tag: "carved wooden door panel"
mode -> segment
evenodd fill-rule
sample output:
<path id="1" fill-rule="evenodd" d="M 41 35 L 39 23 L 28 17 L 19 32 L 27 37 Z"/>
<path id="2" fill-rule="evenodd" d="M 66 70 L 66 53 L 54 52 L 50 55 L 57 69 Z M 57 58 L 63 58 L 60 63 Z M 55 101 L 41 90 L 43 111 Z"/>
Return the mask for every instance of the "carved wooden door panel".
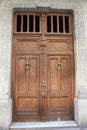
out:
<path id="1" fill-rule="evenodd" d="M 47 63 L 47 67 L 45 83 L 45 88 L 47 92 L 46 103 L 47 101 L 46 110 L 46 120 L 69 120 L 73 119 L 73 113 L 74 95 L 74 59 L 73 54 L 74 50 L 73 43 L 72 24 L 72 19 L 71 15 L 61 14 L 56 14 L 48 13 L 50 14 L 46 14 L 46 24 L 47 22 L 46 28 L 46 32 L 44 38 L 45 36 L 46 42 L 46 57 L 47 61 L 44 61 Z"/>
<path id="2" fill-rule="evenodd" d="M 47 119 L 50 120 L 68 120 L 72 119 L 72 107 L 71 109 L 72 103 L 72 92 L 71 94 L 72 90 L 71 85 L 72 83 L 71 78 L 72 76 L 71 72 L 72 74 L 71 65 L 71 56 L 69 55 L 58 55 L 54 56 L 50 55 L 52 56 L 48 56 L 48 67 L 49 65 L 48 72 L 48 115 Z"/>
<path id="3" fill-rule="evenodd" d="M 47 121 L 56 120 L 69 120 L 73 119 L 74 89 L 74 58 L 73 54 L 74 50 L 73 44 L 72 23 L 72 16 L 71 14 L 57 13 L 40 14 L 36 13 L 22 12 L 18 12 L 14 14 L 14 23 L 13 46 L 13 50 L 12 73 L 12 87 L 13 109 L 13 121 Z"/>
<path id="4" fill-rule="evenodd" d="M 40 120 L 40 113 L 39 115 L 40 107 L 40 102 L 39 98 L 40 99 L 39 95 L 40 87 L 39 88 L 40 82 L 40 77 L 39 72 L 40 74 L 39 69 L 40 68 L 39 61 L 39 56 L 35 55 L 36 56 L 30 55 L 32 56 L 28 56 L 20 55 L 22 56 L 17 56 L 16 59 L 16 66 L 17 64 L 16 71 L 16 83 L 17 81 L 16 86 L 16 106 L 18 119 L 17 120 L 23 121 L 34 120 L 32 121 L 36 120 Z"/>
<path id="5" fill-rule="evenodd" d="M 13 84 L 12 95 L 14 100 L 13 101 L 13 120 L 16 121 L 37 121 L 41 120 L 41 112 L 40 107 L 41 109 L 40 100 L 40 90 L 41 92 L 40 84 L 41 76 L 40 67 L 41 69 L 40 61 L 41 55 L 39 49 L 38 51 L 39 46 L 39 42 L 38 37 L 33 40 L 32 39 L 31 37 L 27 36 L 26 37 L 24 36 L 20 37 L 22 36 L 15 35 L 14 38 L 14 42 L 13 59 L 13 79 L 12 86 Z"/>

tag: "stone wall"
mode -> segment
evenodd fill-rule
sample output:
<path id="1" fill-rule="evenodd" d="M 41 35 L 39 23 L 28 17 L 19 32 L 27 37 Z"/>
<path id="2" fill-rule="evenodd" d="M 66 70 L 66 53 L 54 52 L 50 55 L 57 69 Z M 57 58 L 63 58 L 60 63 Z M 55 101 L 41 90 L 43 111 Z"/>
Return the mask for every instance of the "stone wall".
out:
<path id="1" fill-rule="evenodd" d="M 40 7 L 49 7 L 51 8 L 61 10 L 59 9 L 66 10 L 71 10 L 73 11 L 73 15 L 74 35 L 74 44 L 75 64 L 75 105 L 74 103 L 75 111 L 75 116 L 74 114 L 75 120 L 80 125 L 86 125 L 87 123 L 87 78 L 87 71 L 86 67 L 87 59 L 87 16 L 87 1 L 85 0 L 40 0 L 0 0 L 0 76 L 0 114 L 1 112 L 0 119 L 0 128 L 5 129 L 9 128 L 10 123 L 11 125 L 12 119 L 12 114 L 11 91 L 11 68 L 12 48 L 12 32 L 13 20 L 13 16 L 14 8 L 35 8 L 39 6 Z"/>

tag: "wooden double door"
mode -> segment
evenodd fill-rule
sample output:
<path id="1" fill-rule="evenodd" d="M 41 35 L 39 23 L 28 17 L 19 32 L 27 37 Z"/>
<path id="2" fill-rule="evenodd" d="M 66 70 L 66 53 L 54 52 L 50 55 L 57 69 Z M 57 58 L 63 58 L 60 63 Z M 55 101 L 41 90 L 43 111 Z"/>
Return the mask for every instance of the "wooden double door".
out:
<path id="1" fill-rule="evenodd" d="M 14 14 L 14 30 L 17 29 L 15 30 L 13 36 L 13 50 L 12 71 L 12 87 L 13 109 L 13 121 L 48 121 L 67 120 L 71 120 L 73 119 L 74 89 L 74 72 L 73 41 L 73 37 L 72 30 L 70 30 L 72 28 L 71 15 L 67 14 L 68 19 L 69 27 L 69 32 L 61 32 L 60 33 L 61 29 L 56 32 L 53 31 L 55 30 L 54 23 L 56 27 L 56 20 L 53 20 L 55 22 L 52 24 L 52 18 L 54 19 L 59 18 L 60 14 L 29 14 L 28 12 L 24 13 L 18 12 Z M 22 18 L 26 19 L 25 21 L 27 20 L 24 25 L 26 25 L 25 31 L 21 30 L 19 26 L 19 23 L 23 26 Z M 32 21 L 33 24 L 30 25 L 35 27 L 34 28 L 30 30 L 33 30 L 29 32 L 28 33 L 26 28 L 31 28 L 27 22 L 31 22 Z M 65 14 L 61 14 L 61 18 L 64 20 L 66 16 Z M 32 19 L 31 16 L 33 16 L 33 20 L 29 21 L 28 18 Z M 37 25 L 38 27 L 35 26 L 36 21 L 38 21 Z M 64 24 L 63 23 L 63 27 L 66 31 Z M 27 15 L 27 19 L 23 17 Z M 62 20 L 58 21 L 59 25 L 61 21 Z M 57 17 L 53 18 L 53 16 Z M 51 22 L 50 20 L 51 17 Z"/>

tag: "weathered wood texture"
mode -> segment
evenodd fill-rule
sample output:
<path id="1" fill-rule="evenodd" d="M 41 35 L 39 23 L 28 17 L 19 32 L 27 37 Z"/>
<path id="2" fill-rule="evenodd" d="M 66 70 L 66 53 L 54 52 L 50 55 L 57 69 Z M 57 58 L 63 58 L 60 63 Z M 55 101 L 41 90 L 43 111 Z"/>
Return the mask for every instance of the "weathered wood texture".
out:
<path id="1" fill-rule="evenodd" d="M 13 42 L 13 46 L 12 69 L 12 88 L 13 110 L 13 121 L 37 121 L 64 120 L 69 120 L 73 119 L 74 95 L 74 54 L 73 39 L 72 22 L 72 18 L 71 14 L 58 13 L 38 14 L 26 12 L 18 12 L 14 14 L 14 23 Z M 20 21 L 20 17 L 18 22 L 22 24 L 21 25 L 17 32 L 17 27 L 19 26 L 17 22 L 17 16 L 20 15 L 19 18 L 21 15 L 21 22 Z M 33 23 L 29 22 L 29 18 L 31 19 L 32 15 L 33 17 Z M 25 19 L 25 23 L 23 19 L 24 15 L 27 15 L 24 17 L 28 16 Z M 26 28 L 24 26 L 24 30 L 23 32 L 23 27 L 26 23 Z M 33 29 L 30 27 L 30 23 L 33 27 Z M 38 22 L 39 19 L 39 25 L 36 21 Z M 60 22 L 62 22 L 62 26 L 61 24 Z M 29 32 L 29 28 L 31 28 L 30 30 Z M 36 26 L 37 24 L 38 28 Z M 35 17 L 38 16 L 37 18 Z M 27 23 L 26 21 L 27 18 Z"/>

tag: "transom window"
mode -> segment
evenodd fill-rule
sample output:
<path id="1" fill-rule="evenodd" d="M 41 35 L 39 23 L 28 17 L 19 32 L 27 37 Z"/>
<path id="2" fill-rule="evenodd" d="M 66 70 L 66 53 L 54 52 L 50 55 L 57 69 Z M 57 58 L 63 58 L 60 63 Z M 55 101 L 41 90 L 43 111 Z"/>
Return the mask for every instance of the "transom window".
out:
<path id="1" fill-rule="evenodd" d="M 70 24 L 70 16 L 66 14 L 67 15 L 61 14 L 62 15 L 58 14 L 51 14 L 49 15 L 48 15 L 46 19 L 47 19 L 47 23 L 46 27 L 47 25 L 46 29 L 47 27 L 47 32 L 50 33 L 71 33 Z"/>
<path id="2" fill-rule="evenodd" d="M 24 33 L 31 32 L 40 32 L 40 16 L 37 14 L 28 13 L 24 13 L 20 12 L 22 13 L 16 13 L 15 18 L 16 16 L 15 27 L 15 32 L 19 32 L 17 33 L 24 32 Z"/>
<path id="3" fill-rule="evenodd" d="M 15 13 L 14 17 L 15 16 L 14 32 L 19 33 L 37 33 L 41 32 L 41 25 L 42 27 L 41 18 L 41 14 L 37 13 L 31 13 L 27 12 L 23 13 L 24 12 L 17 12 L 19 13 Z M 45 27 L 45 33 L 53 33 L 62 34 L 60 33 L 67 34 L 72 33 L 71 22 L 72 22 L 71 15 L 66 13 L 67 14 L 61 13 L 62 14 L 58 13 L 47 13 L 49 14 L 45 14 L 45 22 L 46 20 Z"/>

